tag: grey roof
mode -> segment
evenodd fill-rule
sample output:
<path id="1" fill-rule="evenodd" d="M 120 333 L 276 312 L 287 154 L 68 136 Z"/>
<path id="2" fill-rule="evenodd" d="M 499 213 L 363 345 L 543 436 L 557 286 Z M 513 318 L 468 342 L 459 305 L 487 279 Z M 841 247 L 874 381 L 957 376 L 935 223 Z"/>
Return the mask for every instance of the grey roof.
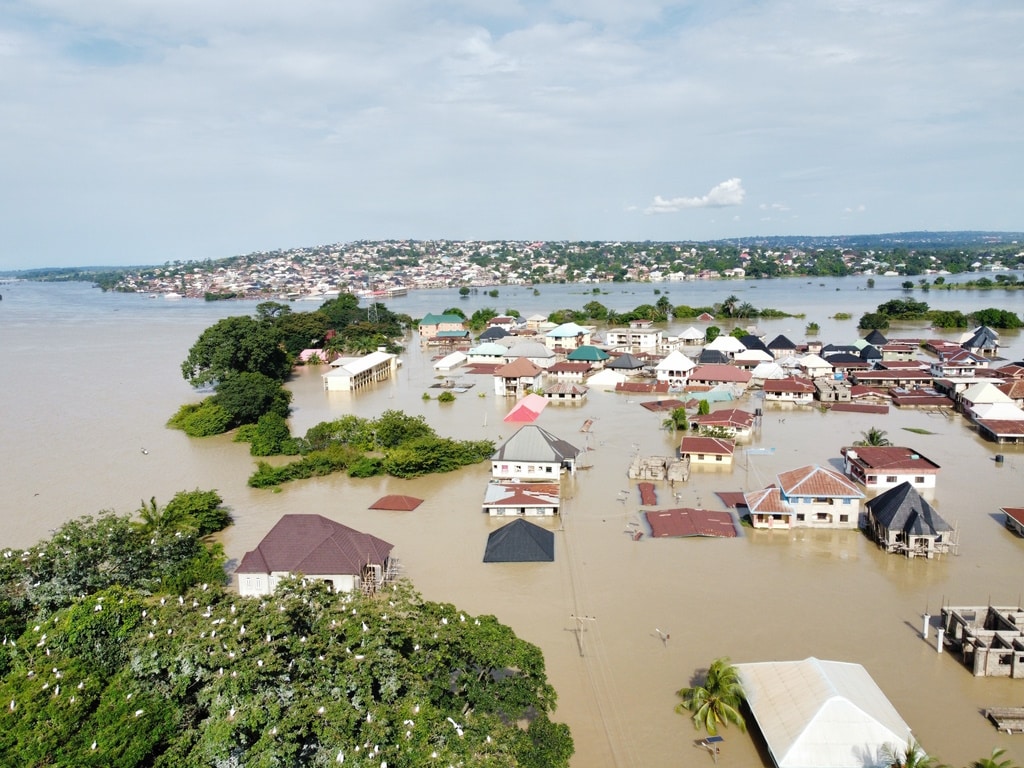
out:
<path id="1" fill-rule="evenodd" d="M 510 335 L 506 329 L 500 326 L 490 326 L 480 334 L 480 340 L 495 340 Z"/>
<path id="2" fill-rule="evenodd" d="M 554 562 L 554 533 L 522 518 L 517 519 L 490 534 L 482 562 Z"/>
<path id="3" fill-rule="evenodd" d="M 899 530 L 912 535 L 938 535 L 953 530 L 909 482 L 904 482 L 867 502 L 866 507 L 883 527 L 889 530 Z"/>
<path id="4" fill-rule="evenodd" d="M 875 346 L 884 346 L 888 341 L 884 335 L 877 329 L 873 329 L 868 335 L 864 337 L 864 340 Z"/>
<path id="5" fill-rule="evenodd" d="M 752 334 L 748 334 L 741 337 L 739 340 L 748 351 L 753 350 L 759 350 L 771 354 L 769 347 L 758 337 Z"/>
<path id="6" fill-rule="evenodd" d="M 278 572 L 301 573 L 305 575 L 359 575 L 366 564 L 384 565 L 394 545 L 374 536 L 360 532 L 317 514 L 288 514 L 283 516 L 254 549 L 244 555 L 236 571 L 240 573 L 268 573 Z"/>
<path id="7" fill-rule="evenodd" d="M 492 457 L 492 461 L 511 461 L 560 462 L 575 458 L 581 450 L 538 426 L 532 424 L 524 426 L 509 438 L 496 450 Z"/>
<path id="8" fill-rule="evenodd" d="M 861 350 L 860 356 L 864 360 L 878 360 L 882 359 L 882 355 L 879 349 L 872 344 L 866 344 Z"/>
<path id="9" fill-rule="evenodd" d="M 974 333 L 972 337 L 961 345 L 964 349 L 996 349 L 999 345 L 998 335 L 991 329 L 985 326 L 980 326 Z"/>
<path id="10" fill-rule="evenodd" d="M 718 350 L 705 349 L 701 351 L 697 362 L 701 364 L 726 364 L 729 362 L 729 358 L 725 353 Z"/>
<path id="11" fill-rule="evenodd" d="M 629 353 L 624 353 L 607 363 L 605 367 L 615 370 L 636 370 L 644 367 L 645 363 L 640 359 Z"/>
<path id="12" fill-rule="evenodd" d="M 554 352 L 546 347 L 543 343 L 535 341 L 521 341 L 509 348 L 506 357 L 544 359 L 551 358 L 555 356 Z"/>
<path id="13" fill-rule="evenodd" d="M 859 356 L 861 350 L 855 345 L 849 345 L 827 344 L 821 349 L 820 356 L 823 358 L 828 359 L 831 355 L 843 353 Z"/>
<path id="14" fill-rule="evenodd" d="M 767 344 L 769 350 L 796 350 L 796 345 L 783 334 L 780 334 Z"/>

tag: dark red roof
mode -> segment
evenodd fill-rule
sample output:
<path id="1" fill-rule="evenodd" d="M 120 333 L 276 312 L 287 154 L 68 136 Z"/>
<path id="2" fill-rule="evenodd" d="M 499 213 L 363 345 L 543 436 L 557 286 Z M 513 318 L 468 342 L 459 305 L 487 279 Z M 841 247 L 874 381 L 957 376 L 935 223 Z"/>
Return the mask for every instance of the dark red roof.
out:
<path id="1" fill-rule="evenodd" d="M 682 401 L 675 399 L 664 399 L 662 400 L 645 401 L 640 403 L 641 406 L 650 411 L 673 411 L 678 408 L 686 406 Z"/>
<path id="2" fill-rule="evenodd" d="M 889 410 L 889 406 L 882 404 L 877 405 L 866 403 L 835 403 L 831 405 L 830 410 L 841 412 L 870 413 L 877 414 L 887 414 Z"/>
<path id="3" fill-rule="evenodd" d="M 657 498 L 654 484 L 649 482 L 642 482 L 637 485 L 641 496 L 641 506 L 653 506 L 657 504 Z"/>
<path id="4" fill-rule="evenodd" d="M 402 495 L 386 495 L 374 502 L 369 508 L 371 509 L 401 511 L 412 511 L 421 504 L 423 500 L 414 497 Z"/>
<path id="5" fill-rule="evenodd" d="M 652 537 L 690 537 L 695 536 L 718 537 L 736 537 L 737 533 L 734 519 L 731 513 L 726 511 L 714 511 L 691 508 L 678 508 L 676 509 L 649 511 L 644 514 L 652 533 Z"/>
<path id="6" fill-rule="evenodd" d="M 244 555 L 237 569 L 238 573 L 264 573 L 284 572 L 311 576 L 360 574 L 366 564 L 384 565 L 393 547 L 390 543 L 371 535 L 360 532 L 317 514 L 289 514 L 282 517 L 255 549 Z"/>

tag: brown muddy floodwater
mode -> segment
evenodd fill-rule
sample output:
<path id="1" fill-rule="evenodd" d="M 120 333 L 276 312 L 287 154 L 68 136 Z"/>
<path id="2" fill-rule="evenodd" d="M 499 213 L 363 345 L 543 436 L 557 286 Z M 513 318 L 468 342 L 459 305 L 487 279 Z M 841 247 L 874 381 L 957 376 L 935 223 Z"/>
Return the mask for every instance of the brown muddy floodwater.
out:
<path id="1" fill-rule="evenodd" d="M 920 638 L 921 614 L 946 604 L 1018 604 L 1024 591 L 1024 542 L 1003 529 L 999 507 L 1024 505 L 1024 451 L 979 440 L 960 418 L 893 409 L 884 417 L 768 407 L 750 447 L 766 450 L 740 454 L 732 471 L 694 472 L 684 485 L 656 484 L 660 505 L 722 507 L 715 491 L 759 489 L 775 481 L 776 473 L 808 464 L 836 465 L 840 450 L 872 425 L 942 465 L 934 505 L 960 532 L 959 554 L 930 562 L 882 554 L 857 531 L 744 531 L 734 540 L 633 539 L 626 531 L 639 515 L 639 495 L 625 474 L 632 454 L 670 454 L 676 439 L 659 425 L 664 416 L 639 407 L 643 398 L 593 390 L 584 407 L 547 407 L 537 423 L 586 451 L 581 472 L 565 482 L 563 516 L 545 524 L 556 530 L 556 561 L 548 564 L 483 564 L 486 535 L 499 525 L 480 511 L 488 467 L 414 480 L 326 478 L 290 484 L 277 493 L 245 487 L 254 463 L 245 446 L 223 438 L 193 441 L 162 426 L 180 403 L 198 398 L 178 376 L 178 365 L 210 318 L 198 315 L 190 321 L 62 325 L 56 350 L 51 328 L 21 328 L 0 338 L 4 433 L 0 450 L 2 544 L 27 546 L 67 519 L 109 508 L 126 513 L 151 496 L 164 503 L 179 489 L 217 488 L 233 511 L 236 523 L 222 538 L 235 562 L 286 512 L 316 512 L 392 542 L 406 574 L 427 599 L 455 604 L 469 613 L 495 615 L 542 649 L 560 702 L 554 717 L 572 726 L 578 768 L 712 764 L 689 720 L 674 713 L 675 692 L 718 655 L 740 662 L 817 658 L 859 662 L 871 673 L 927 751 L 952 765 L 964 765 L 1000 746 L 1015 762 L 1024 762 L 1024 736 L 999 735 L 978 711 L 986 706 L 1024 704 L 1024 681 L 975 679 L 951 655 L 938 653 Z M 420 398 L 436 380 L 428 358 L 412 342 L 397 380 L 356 395 L 323 392 L 318 369 L 303 369 L 289 386 L 295 394 L 292 432 L 299 434 L 320 421 L 351 413 L 372 417 L 391 407 L 424 416 L 442 435 L 499 441 L 514 431 L 501 421 L 511 404 L 492 395 L 490 377 L 450 376 L 473 386 L 450 405 Z M 755 737 L 726 729 L 720 765 L 768 766 Z M 368 504 L 384 493 L 403 493 L 426 499 L 414 512 L 369 511 Z M 585 419 L 594 420 L 589 436 L 579 431 Z M 741 407 L 762 405 L 748 396 Z"/>

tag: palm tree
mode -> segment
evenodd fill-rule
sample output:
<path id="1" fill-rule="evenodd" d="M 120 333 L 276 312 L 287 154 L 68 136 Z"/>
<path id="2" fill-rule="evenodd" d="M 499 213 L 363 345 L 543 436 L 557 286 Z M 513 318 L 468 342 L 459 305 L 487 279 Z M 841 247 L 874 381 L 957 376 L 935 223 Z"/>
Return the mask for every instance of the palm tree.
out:
<path id="1" fill-rule="evenodd" d="M 927 755 L 912 737 L 909 737 L 905 749 L 889 743 L 882 748 L 882 758 L 890 761 L 891 768 L 932 768 L 937 766 L 936 758 Z"/>
<path id="2" fill-rule="evenodd" d="M 890 446 L 891 443 L 886 436 L 886 432 L 875 427 L 871 427 L 868 431 L 862 433 L 862 440 L 854 442 L 854 446 L 871 446 L 875 447 Z"/>
<path id="3" fill-rule="evenodd" d="M 718 725 L 732 722 L 745 732 L 745 720 L 739 709 L 744 696 L 736 668 L 730 663 L 728 657 L 721 657 L 713 661 L 708 670 L 703 685 L 681 688 L 677 693 L 683 701 L 675 707 L 678 714 L 691 713 L 695 728 L 703 727 L 709 735 L 717 735 Z"/>
<path id="4" fill-rule="evenodd" d="M 1012 760 L 1008 759 L 1000 761 L 1000 758 L 1005 754 L 1005 750 L 994 748 L 992 752 L 991 756 L 977 760 L 971 763 L 970 768 L 1019 768 Z"/>
<path id="5" fill-rule="evenodd" d="M 720 306 L 722 314 L 726 315 L 728 317 L 733 317 L 740 302 L 737 296 L 733 295 L 730 295 L 722 302 Z"/>

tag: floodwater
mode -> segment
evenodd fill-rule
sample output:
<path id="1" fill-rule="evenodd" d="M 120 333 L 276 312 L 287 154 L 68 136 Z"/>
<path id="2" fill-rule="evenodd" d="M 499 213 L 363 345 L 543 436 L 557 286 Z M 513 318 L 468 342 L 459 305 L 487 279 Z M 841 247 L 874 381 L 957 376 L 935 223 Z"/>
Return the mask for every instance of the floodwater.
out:
<path id="1" fill-rule="evenodd" d="M 586 451 L 577 477 L 566 481 L 562 517 L 545 524 L 556 530 L 556 562 L 545 564 L 483 564 L 486 535 L 500 524 L 480 513 L 487 466 L 413 480 L 325 478 L 290 484 L 277 493 L 245 487 L 255 463 L 244 446 L 224 437 L 193 441 L 163 425 L 181 403 L 199 398 L 180 377 L 179 365 L 202 330 L 226 314 L 251 313 L 255 304 L 181 302 L 101 294 L 84 286 L 15 284 L 0 287 L 0 385 L 2 392 L 0 459 L 0 544 L 29 545 L 69 518 L 110 508 L 127 513 L 152 496 L 163 504 L 179 489 L 216 488 L 233 510 L 235 525 L 222 536 L 229 557 L 237 561 L 286 512 L 317 512 L 392 542 L 407 574 L 425 597 L 477 614 L 493 614 L 542 649 L 560 702 L 554 717 L 573 728 L 577 768 L 712 764 L 689 720 L 674 713 L 675 692 L 718 655 L 740 662 L 818 658 L 858 662 L 867 668 L 930 754 L 960 766 L 1001 747 L 1017 762 L 1024 762 L 1024 738 L 998 734 L 978 711 L 989 706 L 1022 704 L 1024 681 L 976 679 L 953 658 L 920 639 L 921 614 L 947 604 L 1018 604 L 1024 591 L 1024 542 L 1003 529 L 999 507 L 1022 505 L 1024 449 L 981 442 L 959 418 L 893 409 L 885 416 L 766 407 L 760 429 L 731 471 L 694 472 L 684 485 L 656 484 L 660 505 L 720 507 L 715 491 L 762 489 L 781 471 L 809 464 L 836 464 L 840 448 L 874 425 L 942 466 L 934 506 L 960 530 L 959 554 L 928 562 L 882 554 L 857 531 L 744 531 L 736 540 L 633 539 L 628 532 L 639 515 L 639 495 L 625 473 L 633 454 L 671 454 L 676 438 L 659 426 L 664 416 L 639 407 L 645 397 L 592 390 L 585 406 L 548 406 L 537 423 Z M 317 369 L 302 370 L 289 385 L 294 393 L 293 433 L 349 412 L 370 418 L 392 408 L 425 416 L 441 435 L 499 441 L 514 432 L 502 419 L 511 404 L 493 395 L 489 377 L 449 374 L 471 388 L 448 405 L 421 398 L 437 380 L 429 359 L 411 343 L 396 381 L 356 395 L 323 392 Z M 899 292 L 865 294 L 852 281 L 821 284 L 773 282 L 670 286 L 672 303 L 710 304 L 733 292 L 757 306 L 786 307 L 796 295 L 827 341 L 846 343 L 857 338 L 856 317 Z M 618 310 L 657 300 L 644 285 L 596 297 L 578 287 L 505 290 L 497 301 L 481 295 L 461 306 L 512 306 L 526 314 L 599 301 Z M 1024 294 L 990 294 L 933 294 L 925 299 L 942 309 L 999 306 L 1022 312 Z M 755 737 L 725 729 L 721 765 L 768 766 Z M 388 304 L 415 316 L 459 304 L 453 292 L 421 292 Z M 369 511 L 370 502 L 388 492 L 426 499 L 414 512 Z M 804 321 L 791 319 L 760 322 L 761 330 L 802 341 Z M 1024 358 L 1024 341 L 1004 334 L 1009 360 Z M 852 312 L 853 321 L 829 321 L 836 311 Z M 933 335 L 920 327 L 906 329 L 906 335 Z M 594 420 L 590 434 L 579 432 L 586 418 Z"/>

